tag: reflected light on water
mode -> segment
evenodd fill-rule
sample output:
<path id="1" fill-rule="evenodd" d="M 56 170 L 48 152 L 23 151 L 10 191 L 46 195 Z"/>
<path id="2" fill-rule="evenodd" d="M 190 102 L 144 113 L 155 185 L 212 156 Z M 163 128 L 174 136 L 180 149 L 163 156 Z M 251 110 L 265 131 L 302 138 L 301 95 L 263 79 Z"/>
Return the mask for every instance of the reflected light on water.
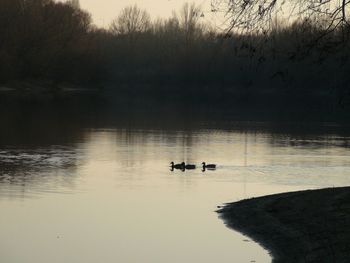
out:
<path id="1" fill-rule="evenodd" d="M 269 254 L 253 241 L 245 242 L 247 238 L 226 228 L 215 212 L 219 204 L 274 193 L 304 189 L 348 185 L 350 168 L 347 146 L 348 137 L 331 134 L 314 137 L 277 134 L 259 131 L 225 130 L 214 130 L 205 128 L 181 130 L 118 129 L 86 129 L 71 140 L 59 141 L 53 146 L 27 146 L 5 145 L 0 148 L 0 208 L 2 212 L 0 219 L 0 254 L 4 262 L 172 262 L 248 262 L 271 262 Z M 170 161 L 194 163 L 199 166 L 202 161 L 219 164 L 217 170 L 203 172 L 199 169 L 183 172 L 177 170 L 170 172 L 169 165 Z"/>

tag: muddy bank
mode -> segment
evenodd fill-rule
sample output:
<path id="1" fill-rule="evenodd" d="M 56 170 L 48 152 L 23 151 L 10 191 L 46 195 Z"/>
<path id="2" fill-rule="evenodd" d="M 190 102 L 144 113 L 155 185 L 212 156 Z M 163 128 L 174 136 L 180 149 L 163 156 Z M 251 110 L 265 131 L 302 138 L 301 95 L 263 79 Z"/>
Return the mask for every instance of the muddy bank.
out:
<path id="1" fill-rule="evenodd" d="M 286 193 L 250 199 L 228 204 L 217 212 L 229 227 L 237 230 L 254 239 L 271 252 L 274 262 L 350 262 L 350 187 L 333 188 Z"/>

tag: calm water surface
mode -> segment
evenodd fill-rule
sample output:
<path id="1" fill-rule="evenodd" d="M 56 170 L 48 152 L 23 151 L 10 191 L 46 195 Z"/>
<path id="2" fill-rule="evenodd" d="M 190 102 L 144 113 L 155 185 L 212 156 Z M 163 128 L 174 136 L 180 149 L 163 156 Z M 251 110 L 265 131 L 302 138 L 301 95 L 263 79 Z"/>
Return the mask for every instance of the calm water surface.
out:
<path id="1" fill-rule="evenodd" d="M 250 129 L 250 124 L 232 123 L 220 128 L 213 122 L 199 124 L 196 128 L 159 129 L 127 127 L 93 128 L 86 127 L 57 133 L 48 140 L 45 136 L 26 135 L 25 128 L 14 135 L 10 130 L 2 134 L 0 149 L 0 262 L 12 263 L 99 262 L 259 262 L 271 262 L 268 252 L 248 238 L 227 228 L 215 212 L 217 205 L 246 198 L 294 190 L 346 185 L 350 185 L 350 154 L 348 148 L 349 137 L 333 130 L 315 135 L 283 133 L 259 128 L 259 123 L 258 128 Z M 199 169 L 185 172 L 168 170 L 170 161 L 183 161 L 199 164 L 203 161 L 218 163 L 219 167 L 216 171 L 203 172 Z"/>

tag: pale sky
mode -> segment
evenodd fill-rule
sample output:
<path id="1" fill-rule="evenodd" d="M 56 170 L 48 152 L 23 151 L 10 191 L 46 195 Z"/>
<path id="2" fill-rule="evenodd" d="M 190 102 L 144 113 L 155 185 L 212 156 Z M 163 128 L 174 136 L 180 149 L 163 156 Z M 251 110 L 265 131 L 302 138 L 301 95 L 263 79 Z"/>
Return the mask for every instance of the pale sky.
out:
<path id="1" fill-rule="evenodd" d="M 91 13 L 95 24 L 107 27 L 110 23 L 114 17 L 116 17 L 122 8 L 129 5 L 137 4 L 139 7 L 147 10 L 153 18 L 162 17 L 170 17 L 172 13 L 172 10 L 177 10 L 186 2 L 194 2 L 201 6 L 205 14 L 207 14 L 203 20 L 207 20 L 212 19 L 210 16 L 210 6 L 211 0 L 196 0 L 192 1 L 184 0 L 80 0 L 81 7 Z"/>

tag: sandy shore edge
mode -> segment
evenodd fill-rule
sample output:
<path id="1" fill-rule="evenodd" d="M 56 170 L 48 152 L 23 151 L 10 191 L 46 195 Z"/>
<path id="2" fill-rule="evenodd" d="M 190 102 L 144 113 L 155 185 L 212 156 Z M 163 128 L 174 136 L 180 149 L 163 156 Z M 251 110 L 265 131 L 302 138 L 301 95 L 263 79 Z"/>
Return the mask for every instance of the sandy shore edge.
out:
<path id="1" fill-rule="evenodd" d="M 238 202 L 226 204 L 223 208 L 217 211 L 228 227 L 232 228 L 252 238 L 265 248 L 270 251 L 274 263 L 285 262 L 350 262 L 350 187 L 343 187 L 341 188 L 332 188 L 285 193 L 244 200 Z"/>

